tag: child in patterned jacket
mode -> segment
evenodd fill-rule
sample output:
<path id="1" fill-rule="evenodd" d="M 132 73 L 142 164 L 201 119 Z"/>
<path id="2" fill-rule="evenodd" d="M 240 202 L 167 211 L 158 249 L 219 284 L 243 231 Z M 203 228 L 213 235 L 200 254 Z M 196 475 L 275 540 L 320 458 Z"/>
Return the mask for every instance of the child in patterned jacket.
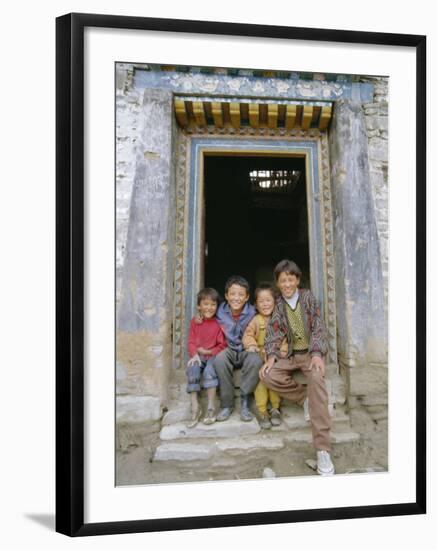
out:
<path id="1" fill-rule="evenodd" d="M 255 303 L 258 314 L 254 317 L 245 330 L 242 341 L 243 341 L 244 350 L 258 352 L 263 362 L 267 360 L 264 345 L 267 326 L 270 320 L 275 305 L 276 295 L 273 286 L 267 283 L 262 283 L 255 289 Z M 259 417 L 259 422 L 262 429 L 267 429 L 281 424 L 280 405 L 280 397 L 276 391 L 268 389 L 264 383 L 260 380 L 255 390 L 254 395 Z M 280 356 L 286 357 L 288 347 L 285 338 L 280 350 Z M 269 402 L 271 407 L 269 416 L 268 408 Z"/>
<path id="2" fill-rule="evenodd" d="M 260 371 L 260 378 L 268 388 L 277 391 L 282 398 L 303 405 L 305 415 L 311 421 L 313 444 L 317 452 L 317 472 L 322 475 L 331 475 L 336 472 L 330 456 L 331 446 L 331 420 L 329 410 L 329 399 L 325 379 L 325 359 L 328 349 L 326 330 L 318 301 L 310 290 L 300 288 L 301 270 L 292 260 L 284 259 L 278 263 L 274 270 L 275 281 L 281 295 L 277 300 L 266 332 L 265 347 L 267 359 Z M 293 378 L 293 371 L 300 371 L 304 374 L 307 380 L 307 390 Z M 284 337 L 287 338 L 288 349 L 286 358 L 281 356 L 280 350 Z"/>

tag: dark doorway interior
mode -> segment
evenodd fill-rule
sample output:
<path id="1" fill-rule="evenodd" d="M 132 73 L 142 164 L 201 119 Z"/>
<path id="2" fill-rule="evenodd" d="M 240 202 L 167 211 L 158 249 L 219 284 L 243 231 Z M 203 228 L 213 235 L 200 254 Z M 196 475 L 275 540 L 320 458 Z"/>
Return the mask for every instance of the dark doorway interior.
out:
<path id="1" fill-rule="evenodd" d="M 210 156 L 205 158 L 205 286 L 213 286 L 223 295 L 225 281 L 231 274 L 239 274 L 247 278 L 252 290 L 260 282 L 273 280 L 272 271 L 277 262 L 284 258 L 293 259 L 299 266 L 303 273 L 301 285 L 309 287 L 309 254 L 305 162 L 303 158 L 246 156 Z"/>

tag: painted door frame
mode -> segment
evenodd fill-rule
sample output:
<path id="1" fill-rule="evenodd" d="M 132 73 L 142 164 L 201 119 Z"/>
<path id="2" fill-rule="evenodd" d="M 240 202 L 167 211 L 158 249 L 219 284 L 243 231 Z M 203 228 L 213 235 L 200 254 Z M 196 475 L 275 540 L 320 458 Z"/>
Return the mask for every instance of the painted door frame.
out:
<path id="1" fill-rule="evenodd" d="M 328 146 L 326 132 L 300 131 L 298 136 L 268 135 L 251 136 L 188 134 L 181 132 L 176 162 L 177 169 L 176 186 L 176 246 L 173 336 L 173 363 L 178 368 L 186 359 L 186 337 L 189 321 L 196 310 L 196 294 L 203 285 L 204 279 L 205 214 L 204 209 L 204 158 L 211 155 L 220 156 L 243 155 L 305 158 L 311 288 L 320 302 L 328 331 L 329 349 L 328 363 L 337 365 L 337 355 L 335 297 L 335 281 L 333 249 L 332 217 Z"/>

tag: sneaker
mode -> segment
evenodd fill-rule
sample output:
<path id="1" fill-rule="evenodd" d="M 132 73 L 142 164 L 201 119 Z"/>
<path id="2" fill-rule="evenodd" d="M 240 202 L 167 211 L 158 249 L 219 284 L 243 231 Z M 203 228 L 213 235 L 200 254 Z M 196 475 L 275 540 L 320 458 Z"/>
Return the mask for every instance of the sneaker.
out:
<path id="1" fill-rule="evenodd" d="M 206 425 L 210 425 L 214 423 L 216 421 L 216 417 L 214 409 L 207 409 L 207 412 L 204 419 L 203 418 L 203 423 Z"/>
<path id="2" fill-rule="evenodd" d="M 310 422 L 310 421 L 309 402 L 308 397 L 306 397 L 303 404 L 304 414 L 304 419 L 306 422 Z"/>
<path id="3" fill-rule="evenodd" d="M 202 410 L 200 406 L 195 410 L 193 412 L 192 410 L 191 419 L 187 425 L 188 428 L 194 428 L 198 423 L 200 419 L 202 414 Z"/>
<path id="4" fill-rule="evenodd" d="M 218 422 L 225 421 L 231 416 L 233 409 L 229 407 L 223 407 L 219 412 L 216 418 L 216 419 Z"/>
<path id="5" fill-rule="evenodd" d="M 264 413 L 260 414 L 259 423 L 261 429 L 270 429 L 272 426 L 269 416 L 266 411 L 266 413 Z"/>
<path id="6" fill-rule="evenodd" d="M 270 413 L 270 419 L 272 426 L 277 426 L 281 425 L 282 421 L 281 416 L 279 409 L 273 408 Z"/>
<path id="7" fill-rule="evenodd" d="M 329 476 L 335 474 L 335 469 L 330 457 L 329 451 L 320 450 L 322 451 L 317 451 L 317 474 L 324 476 Z"/>

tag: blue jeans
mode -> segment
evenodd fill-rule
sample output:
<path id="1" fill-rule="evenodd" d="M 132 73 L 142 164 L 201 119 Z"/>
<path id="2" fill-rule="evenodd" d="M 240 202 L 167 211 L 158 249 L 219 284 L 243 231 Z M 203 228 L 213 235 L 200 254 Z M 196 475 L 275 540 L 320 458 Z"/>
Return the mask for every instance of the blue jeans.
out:
<path id="1" fill-rule="evenodd" d="M 219 383 L 217 375 L 213 365 L 214 357 L 209 357 L 211 358 L 201 360 L 201 364 L 196 364 L 186 368 L 187 382 L 187 393 L 198 392 L 201 390 L 201 384 L 204 389 L 215 387 L 218 387 Z"/>

